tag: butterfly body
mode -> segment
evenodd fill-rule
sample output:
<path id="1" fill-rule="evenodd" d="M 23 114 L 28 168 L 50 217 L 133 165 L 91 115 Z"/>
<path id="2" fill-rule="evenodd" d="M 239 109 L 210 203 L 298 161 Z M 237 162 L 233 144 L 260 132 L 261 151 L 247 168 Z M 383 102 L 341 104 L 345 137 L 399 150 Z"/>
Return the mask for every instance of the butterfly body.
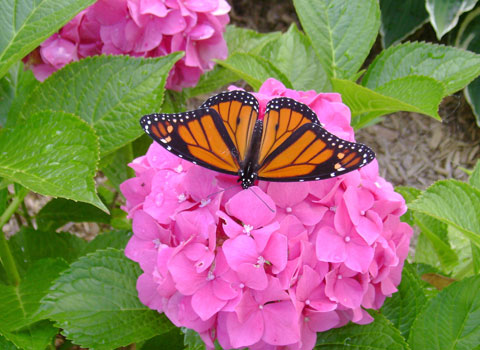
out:
<path id="1" fill-rule="evenodd" d="M 338 176 L 362 167 L 374 159 L 374 153 L 367 146 L 340 139 L 323 128 L 314 112 L 307 106 L 292 99 L 283 97 L 273 99 L 267 104 L 264 117 L 259 119 L 259 104 L 255 97 L 247 92 L 240 90 L 221 93 L 210 98 L 197 110 L 174 114 L 150 114 L 141 118 L 140 123 L 147 134 L 169 151 L 181 158 L 215 171 L 238 176 L 238 180 L 244 189 L 254 185 L 256 180 L 286 182 L 319 180 Z"/>

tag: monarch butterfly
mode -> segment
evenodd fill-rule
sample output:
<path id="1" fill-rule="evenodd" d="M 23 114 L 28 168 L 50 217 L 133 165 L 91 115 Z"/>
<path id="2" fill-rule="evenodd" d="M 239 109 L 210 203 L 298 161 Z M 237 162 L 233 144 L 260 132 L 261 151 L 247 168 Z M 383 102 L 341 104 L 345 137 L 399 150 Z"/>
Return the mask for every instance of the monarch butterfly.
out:
<path id="1" fill-rule="evenodd" d="M 306 105 L 286 97 L 274 98 L 268 102 L 263 119 L 259 119 L 259 103 L 253 95 L 245 91 L 237 90 L 218 94 L 206 100 L 198 109 L 188 112 L 172 114 L 153 114 L 142 116 L 140 123 L 146 133 L 170 152 L 195 164 L 223 173 L 239 176 L 238 181 L 245 190 L 253 185 L 256 179 L 268 181 L 286 182 L 318 180 L 335 177 L 360 168 L 372 161 L 376 155 L 371 149 L 364 145 L 343 140 L 325 130 L 314 112 Z"/>

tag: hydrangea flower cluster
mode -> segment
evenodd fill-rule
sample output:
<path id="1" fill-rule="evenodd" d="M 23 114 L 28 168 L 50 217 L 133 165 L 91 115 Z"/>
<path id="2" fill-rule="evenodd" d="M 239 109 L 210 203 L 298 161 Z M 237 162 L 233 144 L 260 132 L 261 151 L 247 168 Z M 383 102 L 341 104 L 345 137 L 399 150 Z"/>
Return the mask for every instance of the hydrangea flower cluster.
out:
<path id="1" fill-rule="evenodd" d="M 55 71 L 69 63 L 88 56 L 103 54 L 125 54 L 133 56 L 155 57 L 163 56 L 176 51 L 185 51 L 185 57 L 177 62 L 167 81 L 167 88 L 177 90 L 195 85 L 203 71 L 212 69 L 214 64 L 213 59 L 225 59 L 227 55 L 227 48 L 223 33 L 228 22 L 230 7 L 225 0 L 98 0 L 95 4 L 82 11 L 59 31 L 44 42 L 34 51 L 25 58 L 25 62 L 30 65 L 37 79 L 42 81 Z"/>
<path id="2" fill-rule="evenodd" d="M 364 308 L 380 309 L 386 297 L 395 292 L 400 281 L 402 268 L 408 252 L 412 228 L 398 219 L 406 210 L 404 199 L 394 191 L 392 185 L 379 176 L 376 160 L 359 170 L 329 180 L 297 183 L 273 183 L 263 182 L 246 190 L 235 184 L 237 177 L 220 174 L 186 162 L 164 150 L 160 145 L 153 143 L 145 156 L 135 159 L 131 165 L 137 176 L 122 183 L 121 189 L 127 200 L 125 209 L 133 220 L 133 235 L 125 250 L 127 257 L 139 263 L 144 272 L 138 279 L 137 286 L 140 300 L 149 307 L 164 313 L 177 326 L 190 328 L 199 333 L 208 347 L 213 349 L 215 339 L 224 348 L 276 349 L 284 346 L 289 349 L 313 349 L 318 333 L 351 322 L 366 324 L 373 320 Z M 308 105 L 315 111 L 327 130 L 347 140 L 355 141 L 350 122 L 350 111 L 342 102 L 339 94 L 294 91 L 287 89 L 278 81 L 269 78 L 255 95 L 260 103 L 260 114 L 269 100 L 275 97 L 288 96 Z"/>

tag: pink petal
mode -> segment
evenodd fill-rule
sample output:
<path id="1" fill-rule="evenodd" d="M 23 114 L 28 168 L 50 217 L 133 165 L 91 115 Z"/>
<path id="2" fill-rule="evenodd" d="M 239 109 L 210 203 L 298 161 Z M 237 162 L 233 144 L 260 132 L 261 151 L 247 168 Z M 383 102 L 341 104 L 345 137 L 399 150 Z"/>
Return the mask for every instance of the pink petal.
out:
<path id="1" fill-rule="evenodd" d="M 222 248 L 226 259 L 230 267 L 236 272 L 239 266 L 239 265 L 245 263 L 256 264 L 259 255 L 256 249 L 255 241 L 252 238 L 245 235 L 241 235 L 233 239 L 229 239 L 224 242 Z"/>
<path id="2" fill-rule="evenodd" d="M 200 1 L 196 0 L 184 0 L 183 3 L 189 10 L 197 12 L 211 12 L 217 9 L 218 5 L 218 0 L 204 0 Z"/>
<path id="3" fill-rule="evenodd" d="M 250 317 L 242 323 L 239 321 L 235 313 L 229 313 L 227 316 L 227 321 L 226 323 L 231 345 L 235 348 L 245 347 L 254 344 L 260 340 L 264 332 L 264 323 L 262 315 L 259 311 L 250 313 Z"/>
<path id="4" fill-rule="evenodd" d="M 321 221 L 324 215 L 328 210 L 326 206 L 314 203 L 309 203 L 305 201 L 298 204 L 293 208 L 293 212 L 300 220 L 303 224 L 311 226 L 315 225 Z"/>
<path id="5" fill-rule="evenodd" d="M 353 242 L 349 242 L 346 246 L 346 254 L 345 265 L 349 268 L 355 271 L 362 273 L 366 273 L 373 259 L 374 253 L 374 249 L 371 247 L 366 245 L 356 244 Z"/>
<path id="6" fill-rule="evenodd" d="M 367 211 L 365 218 L 363 216 L 359 218 L 358 225 L 356 226 L 356 230 L 360 236 L 362 236 L 369 245 L 373 244 L 377 238 L 381 234 L 383 224 L 379 216 L 375 212 L 371 211 Z"/>
<path id="7" fill-rule="evenodd" d="M 241 191 L 231 198 L 226 204 L 227 213 L 239 219 L 243 224 L 247 224 L 257 228 L 265 225 L 271 222 L 275 216 L 275 212 L 273 212 L 267 207 L 269 207 L 275 211 L 275 205 L 272 199 L 257 187 L 253 186 L 246 190 Z"/>
<path id="8" fill-rule="evenodd" d="M 77 59 L 76 48 L 75 44 L 58 36 L 51 40 L 48 45 L 42 44 L 40 51 L 43 60 L 47 62 L 53 66 L 57 69 L 61 68 L 72 61 Z"/>
<path id="9" fill-rule="evenodd" d="M 320 285 L 321 280 L 319 274 L 312 269 L 312 268 L 307 265 L 303 266 L 302 276 L 299 279 L 297 285 L 296 292 L 297 300 L 304 301 L 308 299 L 314 289 Z"/>
<path id="10" fill-rule="evenodd" d="M 198 290 L 192 297 L 192 307 L 195 312 L 199 315 L 202 320 L 207 320 L 221 310 L 226 303 L 226 301 L 218 298 L 214 295 L 213 290 L 213 283 L 208 283 Z"/>
<path id="11" fill-rule="evenodd" d="M 284 208 L 291 207 L 303 201 L 307 196 L 309 192 L 310 188 L 309 183 L 283 183 L 271 182 L 268 187 L 267 193 L 274 201 L 278 206 Z"/>
<path id="12" fill-rule="evenodd" d="M 286 345 L 295 343 L 300 340 L 300 332 L 297 313 L 291 301 L 283 301 L 264 305 L 263 310 L 263 314 L 265 325 L 265 331 L 262 340 L 271 345 Z"/>
<path id="13" fill-rule="evenodd" d="M 157 0 L 140 0 L 140 13 L 143 14 L 151 14 L 159 17 L 163 17 L 167 15 L 168 11 L 166 6 L 161 2 Z"/>
<path id="14" fill-rule="evenodd" d="M 340 319 L 337 312 L 334 311 L 326 312 L 309 311 L 304 314 L 309 318 L 308 327 L 313 331 L 318 332 L 322 332 L 326 331 L 335 327 L 339 324 Z"/>
<path id="15" fill-rule="evenodd" d="M 158 285 L 154 283 L 150 275 L 144 273 L 137 279 L 136 287 L 138 292 L 138 296 L 141 302 L 148 307 L 155 310 L 159 312 L 163 312 L 163 298 L 157 294 L 156 289 Z"/>
<path id="16" fill-rule="evenodd" d="M 239 279 L 248 287 L 255 290 L 263 290 L 267 287 L 268 283 L 268 279 L 263 266 L 256 266 L 250 263 L 243 263 L 238 266 L 236 271 Z"/>
<path id="17" fill-rule="evenodd" d="M 179 10 L 173 10 L 168 13 L 165 17 L 161 18 L 163 30 L 162 33 L 166 35 L 173 35 L 182 32 L 186 27 L 186 23 L 184 18 Z"/>
<path id="18" fill-rule="evenodd" d="M 317 234 L 316 247 L 316 256 L 320 261 L 337 263 L 342 262 L 347 258 L 347 254 L 345 246 L 346 245 L 345 238 L 337 234 L 331 227 L 325 226 L 320 229 Z"/>
<path id="19" fill-rule="evenodd" d="M 283 235 L 279 234 L 273 234 L 270 239 L 266 248 L 262 254 L 264 258 L 272 264 L 272 272 L 276 274 L 282 271 L 285 267 L 287 263 L 288 251 L 287 241 L 287 237 Z"/>

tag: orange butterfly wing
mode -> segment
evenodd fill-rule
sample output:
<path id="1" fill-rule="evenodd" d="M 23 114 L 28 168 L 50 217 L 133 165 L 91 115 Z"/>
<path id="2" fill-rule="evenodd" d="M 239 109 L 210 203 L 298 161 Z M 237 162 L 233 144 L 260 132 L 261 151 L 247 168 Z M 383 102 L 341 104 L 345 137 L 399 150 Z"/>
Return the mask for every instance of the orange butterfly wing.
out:
<path id="1" fill-rule="evenodd" d="M 258 115 L 258 102 L 254 96 L 247 92 L 238 90 L 221 93 L 210 98 L 202 104 L 201 108 L 211 108 L 218 112 L 221 117 L 229 136 L 238 152 L 238 157 L 240 164 L 242 164 L 249 149 L 254 128 Z"/>
<path id="2" fill-rule="evenodd" d="M 239 169 L 239 165 L 234 150 L 235 146 L 229 137 L 221 118 L 215 110 L 208 108 L 183 113 L 173 114 L 155 114 L 147 115 L 141 118 L 140 122 L 145 132 L 166 149 L 179 157 L 213 170 L 229 174 L 236 175 Z"/>
<path id="3" fill-rule="evenodd" d="M 147 134 L 170 152 L 193 163 L 216 171 L 234 175 L 238 175 L 250 143 L 254 125 L 258 114 L 258 101 L 250 94 L 243 91 L 232 91 L 219 94 L 208 99 L 199 109 L 188 112 L 173 114 L 153 114 L 142 117 L 140 123 Z"/>
<path id="4" fill-rule="evenodd" d="M 314 112 L 307 106 L 290 99 L 273 99 L 267 106 L 264 119 L 264 127 L 260 149 L 258 177 L 262 180 L 284 182 L 318 180 L 338 176 L 357 169 L 367 164 L 375 158 L 374 152 L 363 144 L 349 142 L 341 139 L 326 131 L 318 121 Z M 316 118 L 313 122 L 312 114 Z"/>

